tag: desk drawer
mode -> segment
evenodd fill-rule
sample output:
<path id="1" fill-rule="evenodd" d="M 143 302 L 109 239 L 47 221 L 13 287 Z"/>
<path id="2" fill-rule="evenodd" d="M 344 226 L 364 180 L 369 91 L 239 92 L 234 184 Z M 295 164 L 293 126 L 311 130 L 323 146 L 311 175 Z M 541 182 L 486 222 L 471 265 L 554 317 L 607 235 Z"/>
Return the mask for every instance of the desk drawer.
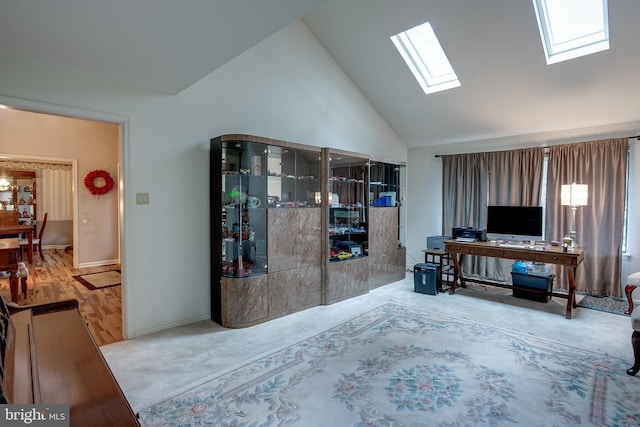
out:
<path id="1" fill-rule="evenodd" d="M 538 252 L 537 256 L 535 261 L 539 262 L 555 264 L 571 266 L 578 266 L 578 255 L 574 256 L 565 254 L 553 253 Z"/>

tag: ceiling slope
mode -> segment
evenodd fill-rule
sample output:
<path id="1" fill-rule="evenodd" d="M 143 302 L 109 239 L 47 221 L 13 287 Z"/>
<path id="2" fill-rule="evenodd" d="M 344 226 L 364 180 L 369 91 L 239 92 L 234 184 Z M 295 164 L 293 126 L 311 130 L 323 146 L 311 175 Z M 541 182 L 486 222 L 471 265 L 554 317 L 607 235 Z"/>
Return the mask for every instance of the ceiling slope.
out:
<path id="1" fill-rule="evenodd" d="M 323 0 L 185 0 L 181 1 L 167 0 L 19 0 L 0 0 L 0 63 L 60 71 L 71 70 L 96 76 L 112 81 L 169 94 L 177 94 L 254 45 L 300 17 Z"/>
<path id="2" fill-rule="evenodd" d="M 108 1 L 91 0 L 0 0 L 0 66 L 80 73 L 110 81 L 167 94 L 177 94 L 254 45 L 300 17 L 409 148 L 492 140 L 527 142 L 599 132 L 637 132 L 640 128 L 640 106 L 632 96 L 640 84 L 640 56 L 635 53 L 640 35 L 640 26 L 635 21 L 640 14 L 640 2 L 633 0 L 609 1 L 610 50 L 548 66 L 545 61 L 532 3 L 528 0 L 395 0 L 233 0 L 114 0 Z M 393 46 L 390 36 L 429 20 L 463 86 L 425 96 Z"/>
<path id="3" fill-rule="evenodd" d="M 532 1 L 492 0 L 477 1 L 459 0 L 406 0 L 396 1 L 366 0 L 330 0 L 302 19 L 409 147 L 428 146 L 494 139 L 503 139 L 511 142 L 590 132 L 598 128 L 621 132 L 638 130 L 640 110 L 630 95 L 640 86 L 640 56 L 636 54 L 640 28 L 635 21 L 640 14 L 640 1 L 609 1 L 610 50 L 548 66 L 545 60 Z M 430 22 L 462 83 L 461 87 L 425 96 L 393 45 L 389 37 L 426 21 Z"/>

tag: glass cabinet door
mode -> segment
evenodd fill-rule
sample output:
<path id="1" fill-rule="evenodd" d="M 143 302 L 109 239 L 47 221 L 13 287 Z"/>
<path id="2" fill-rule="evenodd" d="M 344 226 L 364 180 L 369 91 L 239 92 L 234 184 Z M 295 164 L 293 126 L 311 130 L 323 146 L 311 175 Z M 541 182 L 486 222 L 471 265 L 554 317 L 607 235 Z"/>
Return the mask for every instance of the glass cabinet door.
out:
<path id="1" fill-rule="evenodd" d="M 222 186 L 221 190 L 222 216 L 222 275 L 226 277 L 242 277 L 267 273 L 266 196 L 266 145 L 243 141 L 223 141 L 222 146 Z"/>
<path id="2" fill-rule="evenodd" d="M 398 244 L 403 247 L 406 240 L 406 214 L 404 206 L 406 183 L 406 167 L 403 165 L 372 161 L 370 163 L 370 185 L 369 195 L 370 205 L 372 208 L 385 207 L 399 207 L 398 238 Z"/>
<path id="3" fill-rule="evenodd" d="M 330 176 L 329 181 L 329 249 L 331 262 L 341 261 L 355 257 L 366 256 L 368 252 L 367 216 L 368 196 L 368 160 L 362 158 L 331 154 L 329 165 Z"/>
<path id="4" fill-rule="evenodd" d="M 268 170 L 267 199 L 269 208 L 302 207 L 320 206 L 319 194 L 320 190 L 320 152 L 276 146 L 269 146 L 267 150 L 268 154 L 267 159 Z"/>
<path id="5" fill-rule="evenodd" d="M 370 204 L 374 207 L 396 207 L 399 199 L 400 177 L 400 166 L 396 165 L 372 161 L 370 167 Z"/>
<path id="6" fill-rule="evenodd" d="M 36 173 L 29 171 L 9 171 L 6 175 L 0 177 L 0 211 L 12 214 L 11 224 L 5 225 L 15 225 L 16 222 L 21 225 L 36 225 Z"/>
<path id="7" fill-rule="evenodd" d="M 17 186 L 18 220 L 18 224 L 31 225 L 35 224 L 36 218 L 36 213 L 35 184 L 35 179 L 27 178 L 19 178 L 16 180 Z"/>
<path id="8" fill-rule="evenodd" d="M 13 192 L 14 187 L 13 182 L 13 178 L 11 177 L 0 176 L 0 208 L 4 211 L 14 211 L 15 209 L 14 195 Z"/>

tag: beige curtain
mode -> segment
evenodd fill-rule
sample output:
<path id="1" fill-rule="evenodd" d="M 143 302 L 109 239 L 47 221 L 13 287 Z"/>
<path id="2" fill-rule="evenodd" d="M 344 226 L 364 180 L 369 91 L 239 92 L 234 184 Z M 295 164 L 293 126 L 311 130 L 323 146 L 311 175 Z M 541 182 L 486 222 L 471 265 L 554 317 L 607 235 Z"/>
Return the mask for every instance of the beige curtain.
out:
<path id="1" fill-rule="evenodd" d="M 621 296 L 620 278 L 621 274 L 621 257 L 624 217 L 628 153 L 628 138 L 619 138 L 574 144 L 554 146 L 549 149 L 549 156 L 547 182 L 546 221 L 547 239 L 559 240 L 570 231 L 572 211 L 570 207 L 561 205 L 560 195 L 561 185 L 575 183 L 589 185 L 588 205 L 576 208 L 576 228 L 579 245 L 586 248 L 584 261 L 578 269 L 576 276 L 576 291 L 598 296 Z M 567 289 L 566 275 L 558 272 L 554 287 Z"/>
<path id="2" fill-rule="evenodd" d="M 543 167 L 544 163 L 544 147 L 527 149 L 442 156 L 443 166 L 443 235 L 451 235 L 453 226 L 486 227 L 487 205 L 540 205 Z M 502 281 L 510 281 L 510 266 L 512 262 L 508 262 L 480 257 L 474 257 L 473 261 L 468 259 L 463 266 L 463 272 Z"/>
<path id="3" fill-rule="evenodd" d="M 62 170 L 44 169 L 42 172 L 42 184 L 38 190 L 38 205 L 39 217 L 43 216 L 45 212 L 48 213 L 48 221 L 69 221 L 73 220 L 72 170 Z"/>
<path id="4" fill-rule="evenodd" d="M 535 148 L 488 153 L 489 176 L 488 205 L 519 206 L 539 206 L 541 202 L 545 150 L 542 146 Z M 511 266 L 514 261 L 495 258 L 486 258 L 486 270 L 481 274 L 494 280 L 507 282 L 511 280 Z"/>
<path id="5" fill-rule="evenodd" d="M 442 155 L 443 171 L 443 191 L 442 195 L 443 209 L 443 235 L 451 235 L 453 226 L 460 226 L 481 227 L 486 224 L 486 197 L 488 185 L 488 167 L 486 153 L 468 153 L 470 154 L 448 155 Z"/>

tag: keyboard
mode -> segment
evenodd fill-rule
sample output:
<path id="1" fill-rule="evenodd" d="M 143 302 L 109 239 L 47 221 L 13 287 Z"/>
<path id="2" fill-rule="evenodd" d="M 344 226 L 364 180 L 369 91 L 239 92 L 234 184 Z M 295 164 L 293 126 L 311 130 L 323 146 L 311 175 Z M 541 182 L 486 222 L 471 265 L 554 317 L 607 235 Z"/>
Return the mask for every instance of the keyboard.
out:
<path id="1" fill-rule="evenodd" d="M 513 243 L 502 243 L 497 245 L 500 247 L 513 248 L 523 248 L 527 247 L 527 246 L 523 244 Z"/>

